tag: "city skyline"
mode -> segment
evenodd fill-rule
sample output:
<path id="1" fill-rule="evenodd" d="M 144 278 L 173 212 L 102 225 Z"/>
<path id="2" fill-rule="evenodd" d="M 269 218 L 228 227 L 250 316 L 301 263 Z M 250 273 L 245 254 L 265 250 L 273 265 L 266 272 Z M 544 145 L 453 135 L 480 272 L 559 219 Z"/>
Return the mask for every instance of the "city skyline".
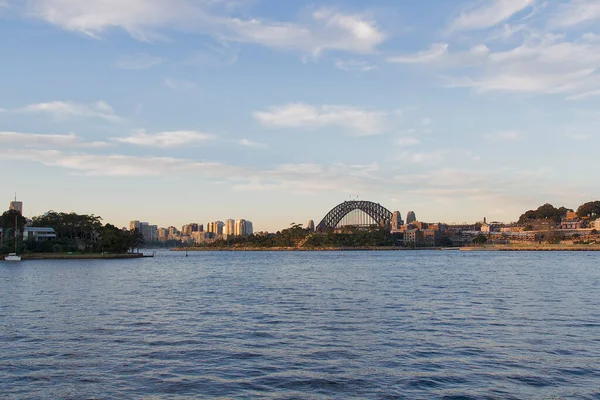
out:
<path id="1" fill-rule="evenodd" d="M 216 221 L 215 216 L 242 216 L 255 223 L 254 231 L 277 231 L 295 223 L 318 222 L 331 208 L 352 196 L 374 201 L 405 216 L 410 209 L 425 221 L 472 222 L 483 219 L 514 222 L 522 212 L 545 203 L 572 208 L 600 197 L 600 158 L 596 155 L 599 142 L 600 68 L 600 0 L 467 0 L 421 4 L 384 1 L 308 2 L 289 3 L 185 0 L 132 2 L 126 9 L 119 1 L 0 0 L 0 50 L 4 56 L 0 87 L 0 168 L 9 179 L 0 191 L 0 198 L 13 199 L 15 190 L 28 218 L 50 210 L 100 215 L 106 222 L 121 227 L 136 219 L 164 226 L 181 226 L 191 221 Z"/>

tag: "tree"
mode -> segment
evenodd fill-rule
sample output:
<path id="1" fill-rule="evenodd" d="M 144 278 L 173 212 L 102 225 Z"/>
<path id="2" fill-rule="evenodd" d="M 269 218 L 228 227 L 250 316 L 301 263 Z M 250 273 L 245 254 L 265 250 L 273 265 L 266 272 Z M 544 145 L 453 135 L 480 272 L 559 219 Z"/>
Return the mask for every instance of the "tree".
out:
<path id="1" fill-rule="evenodd" d="M 15 228 L 15 223 L 16 223 L 21 237 L 27 221 L 17 210 L 9 210 L 0 215 L 0 227 L 2 227 L 4 233 L 3 236 L 3 241 L 5 241 L 10 237 L 14 238 Z"/>
<path id="2" fill-rule="evenodd" d="M 597 219 L 600 215 L 600 201 L 592 201 L 582 204 L 577 210 L 577 215 L 582 218 Z"/>
<path id="3" fill-rule="evenodd" d="M 477 244 L 485 244 L 488 240 L 488 239 L 485 235 L 481 234 L 478 235 L 478 236 L 473 239 L 472 243 Z"/>
<path id="4" fill-rule="evenodd" d="M 520 216 L 518 223 L 524 224 L 531 220 L 544 219 L 551 219 L 558 223 L 567 212 L 573 210 L 562 207 L 556 208 L 552 205 L 547 203 L 534 210 L 529 210 Z"/>

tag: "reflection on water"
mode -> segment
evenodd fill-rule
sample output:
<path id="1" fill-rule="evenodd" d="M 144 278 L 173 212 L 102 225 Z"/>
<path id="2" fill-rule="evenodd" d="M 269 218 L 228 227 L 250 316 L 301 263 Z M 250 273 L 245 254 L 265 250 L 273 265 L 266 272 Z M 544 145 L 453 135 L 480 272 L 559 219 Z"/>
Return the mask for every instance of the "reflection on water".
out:
<path id="1" fill-rule="evenodd" d="M 42 261 L 0 265 L 0 397 L 11 399 L 34 398 L 333 398 L 600 398 L 600 253 L 470 253 L 423 252 L 227 253 L 159 253 L 156 258 L 118 261 Z"/>

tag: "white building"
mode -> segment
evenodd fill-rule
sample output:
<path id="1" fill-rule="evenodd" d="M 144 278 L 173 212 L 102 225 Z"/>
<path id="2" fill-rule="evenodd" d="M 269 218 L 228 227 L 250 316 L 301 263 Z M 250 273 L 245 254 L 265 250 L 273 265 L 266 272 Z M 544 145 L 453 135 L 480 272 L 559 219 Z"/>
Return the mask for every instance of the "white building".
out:
<path id="1" fill-rule="evenodd" d="M 253 227 L 252 222 L 242 219 L 235 221 L 235 235 L 238 236 L 248 236 L 253 234 Z"/>

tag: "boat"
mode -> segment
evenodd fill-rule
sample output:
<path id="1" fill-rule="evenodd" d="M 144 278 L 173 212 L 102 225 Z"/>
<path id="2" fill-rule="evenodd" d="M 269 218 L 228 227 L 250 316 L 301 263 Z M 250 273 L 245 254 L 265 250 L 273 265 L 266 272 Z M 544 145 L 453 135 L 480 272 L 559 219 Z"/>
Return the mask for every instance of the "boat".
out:
<path id="1" fill-rule="evenodd" d="M 20 256 L 15 253 L 9 253 L 9 255 L 5 257 L 5 261 L 21 261 L 21 256 Z"/>
<path id="2" fill-rule="evenodd" d="M 15 226 L 14 230 L 15 246 L 15 252 L 13 253 L 8 253 L 10 254 L 3 259 L 6 261 L 21 261 L 21 255 L 20 257 L 17 253 L 18 235 L 18 217 L 19 216 L 15 215 Z"/>

